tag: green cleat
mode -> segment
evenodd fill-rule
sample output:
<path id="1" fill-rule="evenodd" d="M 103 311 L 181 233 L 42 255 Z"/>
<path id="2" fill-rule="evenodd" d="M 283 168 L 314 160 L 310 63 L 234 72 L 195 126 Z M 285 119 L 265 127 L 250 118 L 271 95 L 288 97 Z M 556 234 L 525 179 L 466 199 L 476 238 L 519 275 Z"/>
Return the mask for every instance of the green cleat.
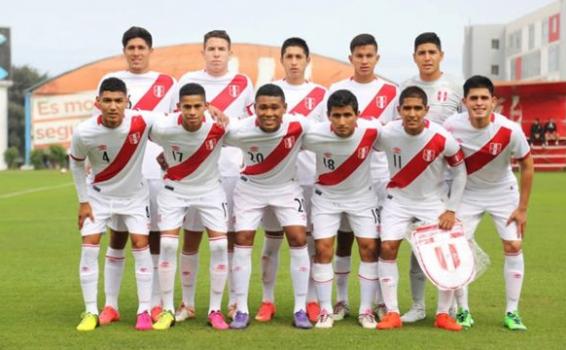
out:
<path id="1" fill-rule="evenodd" d="M 76 326 L 77 331 L 92 331 L 97 327 L 99 323 L 98 319 L 98 315 L 93 314 L 88 312 L 86 312 L 81 315 L 81 321 L 77 327 Z"/>
<path id="2" fill-rule="evenodd" d="M 175 318 L 174 314 L 170 311 L 164 311 L 159 314 L 159 316 L 157 322 L 153 324 L 152 328 L 155 330 L 165 330 L 171 328 L 175 323 Z"/>
<path id="3" fill-rule="evenodd" d="M 457 313 L 456 316 L 456 320 L 459 325 L 466 329 L 470 328 L 474 325 L 474 321 L 469 310 L 466 310 L 462 308 L 459 308 Z"/>
<path id="4" fill-rule="evenodd" d="M 504 326 L 510 330 L 525 331 L 527 330 L 527 328 L 523 323 L 519 315 L 518 311 L 513 311 L 515 312 L 507 312 L 507 313 L 504 319 Z"/>

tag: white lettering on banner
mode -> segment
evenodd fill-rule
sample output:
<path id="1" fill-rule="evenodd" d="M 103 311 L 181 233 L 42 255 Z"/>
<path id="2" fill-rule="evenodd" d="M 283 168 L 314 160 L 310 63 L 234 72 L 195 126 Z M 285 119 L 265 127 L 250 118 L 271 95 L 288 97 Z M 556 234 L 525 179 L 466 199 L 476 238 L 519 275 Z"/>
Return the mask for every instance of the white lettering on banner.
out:
<path id="1" fill-rule="evenodd" d="M 70 143 L 72 136 L 73 129 L 83 120 L 91 116 L 89 115 L 84 118 L 67 118 L 55 121 L 47 121 L 43 122 L 39 121 L 33 124 L 32 133 L 32 137 L 33 147 L 39 147 L 54 144 L 60 144 L 66 146 Z"/>
<path id="2" fill-rule="evenodd" d="M 90 115 L 93 111 L 96 94 L 95 90 L 73 94 L 66 95 L 36 96 L 32 96 L 31 102 L 32 108 L 32 122 L 48 119 L 50 120 L 62 118 L 77 118 L 77 117 Z"/>

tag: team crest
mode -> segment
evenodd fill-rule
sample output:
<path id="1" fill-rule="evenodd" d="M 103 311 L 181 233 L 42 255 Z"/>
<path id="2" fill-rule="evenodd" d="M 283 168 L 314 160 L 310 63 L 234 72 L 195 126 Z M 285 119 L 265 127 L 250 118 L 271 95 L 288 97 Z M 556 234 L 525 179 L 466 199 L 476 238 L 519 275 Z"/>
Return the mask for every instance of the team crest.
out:
<path id="1" fill-rule="evenodd" d="M 153 93 L 155 97 L 160 98 L 164 96 L 165 92 L 165 87 L 162 85 L 155 85 L 153 88 Z"/>
<path id="2" fill-rule="evenodd" d="M 130 134 L 128 137 L 129 143 L 135 145 L 139 143 L 141 138 L 141 136 L 139 132 L 135 132 L 137 133 Z"/>
<path id="3" fill-rule="evenodd" d="M 502 144 L 500 143 L 490 143 L 489 146 L 489 153 L 494 156 L 499 154 L 501 152 L 502 148 Z"/>
<path id="4" fill-rule="evenodd" d="M 214 139 L 210 139 L 205 142 L 205 147 L 207 151 L 209 151 L 213 150 L 216 144 L 216 140 Z"/>
<path id="5" fill-rule="evenodd" d="M 284 138 L 283 142 L 286 149 L 291 149 L 295 143 L 295 138 L 294 136 L 291 136 Z"/>
<path id="6" fill-rule="evenodd" d="M 107 151 L 107 145 L 98 145 L 97 148 L 99 151 Z"/>
<path id="7" fill-rule="evenodd" d="M 381 109 L 385 108 L 387 105 L 387 96 L 380 95 L 375 98 L 376 105 Z"/>
<path id="8" fill-rule="evenodd" d="M 304 101 L 304 106 L 310 111 L 312 111 L 314 109 L 315 103 L 315 99 L 310 97 L 306 97 Z"/>
<path id="9" fill-rule="evenodd" d="M 447 91 L 439 90 L 441 91 L 437 91 L 436 97 L 438 101 L 443 102 L 447 101 L 448 97 L 448 93 Z"/>
<path id="10" fill-rule="evenodd" d="M 240 89 L 238 85 L 232 84 L 228 86 L 228 89 L 230 96 L 234 97 L 234 98 L 238 96 L 240 92 Z"/>
<path id="11" fill-rule="evenodd" d="M 430 149 L 425 149 L 422 154 L 423 160 L 425 160 L 427 162 L 432 162 L 435 158 L 435 151 Z"/>
<path id="12" fill-rule="evenodd" d="M 366 158 L 369 152 L 369 147 L 363 147 L 359 149 L 358 148 L 357 154 L 358 158 L 363 160 L 364 159 Z"/>

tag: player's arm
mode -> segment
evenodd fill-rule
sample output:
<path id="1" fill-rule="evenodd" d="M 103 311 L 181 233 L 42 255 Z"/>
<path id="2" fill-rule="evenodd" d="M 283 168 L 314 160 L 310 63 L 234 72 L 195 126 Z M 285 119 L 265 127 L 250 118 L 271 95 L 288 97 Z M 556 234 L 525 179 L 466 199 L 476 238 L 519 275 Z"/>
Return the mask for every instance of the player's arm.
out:
<path id="1" fill-rule="evenodd" d="M 529 152 L 526 157 L 518 160 L 520 172 L 520 192 L 519 205 L 510 216 L 507 222 L 507 226 L 512 222 L 516 223 L 519 232 L 518 233 L 522 239 L 523 237 L 527 220 L 527 212 L 528 204 L 532 187 L 532 183 L 534 174 L 534 165 L 533 158 Z"/>
<path id="2" fill-rule="evenodd" d="M 225 127 L 229 124 L 230 120 L 230 118 L 219 109 L 213 105 L 209 104 L 208 106 L 208 110 L 210 114 L 214 121 L 220 124 Z"/>
<path id="3" fill-rule="evenodd" d="M 94 216 L 88 200 L 86 178 L 87 180 L 87 174 L 85 168 L 86 153 L 80 139 L 79 134 L 76 130 L 72 138 L 70 155 L 70 169 L 72 173 L 79 201 L 78 222 L 79 229 L 81 229 L 85 220 L 89 218 L 94 222 Z"/>
<path id="4" fill-rule="evenodd" d="M 439 228 L 447 230 L 451 229 L 457 220 L 455 214 L 463 195 L 467 178 L 467 174 L 464 159 L 464 154 L 455 140 L 451 136 L 447 141 L 447 148 L 449 152 L 444 158 L 449 166 L 452 177 L 452 181 L 449 192 L 450 194 L 446 204 L 446 210 L 439 218 Z"/>

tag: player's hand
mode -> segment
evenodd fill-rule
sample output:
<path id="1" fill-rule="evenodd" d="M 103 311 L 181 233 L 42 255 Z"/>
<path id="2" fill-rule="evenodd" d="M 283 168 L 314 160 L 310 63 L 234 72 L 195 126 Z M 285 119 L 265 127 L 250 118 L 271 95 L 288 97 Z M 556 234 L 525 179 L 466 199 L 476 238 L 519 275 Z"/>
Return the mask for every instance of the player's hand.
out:
<path id="1" fill-rule="evenodd" d="M 208 110 L 214 120 L 218 123 L 225 127 L 229 124 L 229 117 L 224 114 L 221 110 L 209 104 L 208 109 Z"/>
<path id="2" fill-rule="evenodd" d="M 94 222 L 94 217 L 91 206 L 88 202 L 83 202 L 85 203 L 80 203 L 80 205 L 78 215 L 78 223 L 79 229 L 82 229 L 84 223 L 87 218 L 90 218 L 91 221 Z"/>
<path id="3" fill-rule="evenodd" d="M 452 229 L 456 221 L 456 219 L 455 212 L 447 210 L 444 213 L 439 216 L 439 221 L 438 225 L 440 229 L 447 230 L 448 230 Z"/>
<path id="4" fill-rule="evenodd" d="M 516 223 L 518 232 L 517 231 L 518 238 L 523 238 L 527 221 L 527 211 L 519 208 L 518 208 L 513 211 L 506 223 L 507 226 L 514 222 Z"/>
<path id="5" fill-rule="evenodd" d="M 156 160 L 163 171 L 166 171 L 168 168 L 168 164 L 164 156 L 164 154 L 162 151 L 156 158 Z"/>

